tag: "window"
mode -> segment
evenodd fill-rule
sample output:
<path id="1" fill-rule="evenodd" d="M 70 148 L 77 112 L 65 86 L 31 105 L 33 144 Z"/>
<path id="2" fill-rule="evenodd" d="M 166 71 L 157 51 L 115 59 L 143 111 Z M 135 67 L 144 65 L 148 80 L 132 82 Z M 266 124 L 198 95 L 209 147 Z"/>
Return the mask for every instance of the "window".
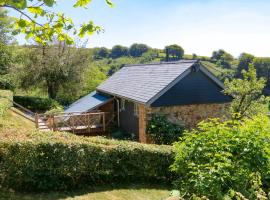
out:
<path id="1" fill-rule="evenodd" d="M 134 106 L 134 114 L 135 116 L 139 116 L 139 105 L 135 103 Z"/>
<path id="2" fill-rule="evenodd" d="M 124 111 L 125 109 L 125 100 L 123 99 L 121 99 L 120 106 L 120 111 Z"/>

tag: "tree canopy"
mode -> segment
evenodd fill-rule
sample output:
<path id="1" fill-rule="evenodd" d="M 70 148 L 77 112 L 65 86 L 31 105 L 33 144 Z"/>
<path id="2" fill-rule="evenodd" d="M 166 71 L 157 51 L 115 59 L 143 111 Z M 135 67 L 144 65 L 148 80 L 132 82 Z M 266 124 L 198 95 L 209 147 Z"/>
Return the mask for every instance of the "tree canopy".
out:
<path id="1" fill-rule="evenodd" d="M 147 45 L 143 44 L 138 44 L 136 43 L 130 46 L 132 47 L 129 48 L 129 52 L 130 56 L 137 57 L 143 56 L 141 55 L 149 50 L 149 47 Z"/>
<path id="2" fill-rule="evenodd" d="M 128 54 L 128 48 L 120 45 L 116 45 L 112 48 L 111 53 L 111 57 L 114 58 L 118 58 L 123 56 L 127 56 Z"/>
<path id="3" fill-rule="evenodd" d="M 0 41 L 6 44 L 10 42 L 12 38 L 11 31 L 12 25 L 11 27 L 12 21 L 12 19 L 11 18 L 7 16 L 7 11 L 2 8 L 0 8 Z"/>
<path id="4" fill-rule="evenodd" d="M 83 74 L 84 67 L 87 62 L 88 54 L 83 53 L 83 49 L 74 48 L 66 46 L 64 42 L 60 42 L 53 45 L 45 47 L 43 46 L 34 47 L 29 53 L 26 59 L 23 73 L 21 75 L 21 85 L 25 88 L 33 87 L 34 86 L 45 87 L 47 91 L 49 98 L 55 99 L 60 91 L 61 87 L 65 87 L 65 84 L 70 83 L 66 89 L 67 92 L 69 88 L 73 88 L 73 91 L 78 91 L 78 88 L 74 87 L 79 85 Z"/>
<path id="5" fill-rule="evenodd" d="M 253 64 L 255 68 L 257 71 L 257 75 L 258 77 L 262 77 L 266 79 L 266 89 L 269 90 L 270 90 L 270 58 L 254 58 L 253 60 Z M 269 93 L 270 91 L 266 92 Z"/>
<path id="6" fill-rule="evenodd" d="M 218 66 L 225 68 L 231 68 L 231 63 L 234 59 L 233 56 L 222 49 L 217 50 L 219 51 L 214 51 L 212 54 L 212 55 L 211 59 L 215 62 L 216 62 Z"/>
<path id="7" fill-rule="evenodd" d="M 72 44 L 74 41 L 72 36 L 76 35 L 82 37 L 88 34 L 93 34 L 91 33 L 102 31 L 101 27 L 95 25 L 91 20 L 87 22 L 82 23 L 78 30 L 72 19 L 63 12 L 54 12 L 52 8 L 55 8 L 57 4 L 57 0 L 0 0 L 0 8 L 12 9 L 13 10 L 20 14 L 20 17 L 15 19 L 14 28 L 13 34 L 17 34 L 22 33 L 26 35 L 26 39 L 33 38 L 37 42 L 45 44 L 49 41 L 51 42 L 56 37 L 60 42 L 65 40 L 67 44 Z M 91 0 L 75 0 L 73 5 L 74 9 L 79 7 L 86 9 Z M 109 0 L 105 0 L 107 4 L 112 7 L 113 3 Z M 63 4 L 66 2 L 62 2 L 58 4 Z"/>
<path id="8" fill-rule="evenodd" d="M 248 71 L 244 70 L 242 72 L 243 79 L 237 78 L 230 81 L 228 80 L 225 81 L 225 88 L 224 93 L 233 97 L 233 100 L 231 104 L 231 109 L 232 117 L 236 119 L 240 119 L 244 117 L 250 117 L 258 114 L 263 112 L 267 110 L 267 103 L 269 100 L 262 95 L 266 80 L 262 78 L 258 79 L 257 77 L 256 70 L 250 63 Z"/>
<path id="9" fill-rule="evenodd" d="M 94 55 L 94 59 L 99 59 L 108 58 L 110 54 L 110 50 L 105 47 L 101 47 L 99 48 L 95 48 Z"/>
<path id="10" fill-rule="evenodd" d="M 239 57 L 239 63 L 237 67 L 236 77 L 237 75 L 237 77 L 241 77 L 241 74 L 242 70 L 248 70 L 249 65 L 252 64 L 253 60 L 255 57 L 253 55 L 246 53 L 242 53 Z"/>
<path id="11" fill-rule="evenodd" d="M 165 47 L 166 57 L 168 61 L 170 56 L 171 56 L 175 59 L 179 59 L 178 60 L 182 58 L 184 54 L 184 50 L 181 46 L 174 44 L 175 45 L 170 45 Z"/>

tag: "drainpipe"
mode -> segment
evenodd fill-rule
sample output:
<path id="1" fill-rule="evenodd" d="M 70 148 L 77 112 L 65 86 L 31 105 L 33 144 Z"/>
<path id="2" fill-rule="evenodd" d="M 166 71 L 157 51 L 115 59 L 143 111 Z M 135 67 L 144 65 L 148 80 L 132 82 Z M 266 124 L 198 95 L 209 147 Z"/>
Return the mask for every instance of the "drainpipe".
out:
<path id="1" fill-rule="evenodd" d="M 119 128 L 120 126 L 120 114 L 119 107 L 120 109 L 119 99 L 115 98 L 115 99 L 117 102 L 117 124 Z"/>

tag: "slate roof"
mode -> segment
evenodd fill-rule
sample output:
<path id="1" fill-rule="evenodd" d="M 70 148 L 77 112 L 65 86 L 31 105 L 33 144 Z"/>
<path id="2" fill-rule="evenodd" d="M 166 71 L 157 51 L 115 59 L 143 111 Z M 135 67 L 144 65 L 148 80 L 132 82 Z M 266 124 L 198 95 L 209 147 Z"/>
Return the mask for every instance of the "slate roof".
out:
<path id="1" fill-rule="evenodd" d="M 157 95 L 182 74 L 189 69 L 198 61 L 196 60 L 183 60 L 175 62 L 169 62 L 165 63 L 149 64 L 129 65 L 124 67 L 115 73 L 108 79 L 96 88 L 98 91 L 109 94 L 122 97 L 141 103 L 145 104 Z"/>
<path id="2" fill-rule="evenodd" d="M 75 112 L 85 112 L 94 108 L 100 105 L 105 103 L 111 99 L 110 97 L 100 94 L 95 91 L 85 96 L 71 104 L 64 112 L 66 113 Z"/>

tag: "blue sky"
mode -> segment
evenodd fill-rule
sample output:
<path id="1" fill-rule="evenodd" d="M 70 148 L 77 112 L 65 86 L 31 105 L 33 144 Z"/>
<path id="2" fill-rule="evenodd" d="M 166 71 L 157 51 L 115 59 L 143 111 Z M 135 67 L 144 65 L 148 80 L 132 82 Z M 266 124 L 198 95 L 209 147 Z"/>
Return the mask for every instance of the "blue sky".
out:
<path id="1" fill-rule="evenodd" d="M 57 11 L 64 11 L 73 18 L 76 24 L 80 24 L 85 21 L 93 20 L 96 24 L 101 26 L 105 29 L 105 33 L 96 34 L 90 37 L 88 43 L 88 47 L 102 46 L 109 47 L 118 44 L 129 46 L 133 43 L 145 43 L 152 47 L 161 48 L 169 44 L 178 44 L 182 46 L 187 54 L 195 53 L 199 55 L 211 56 L 212 51 L 222 48 L 236 56 L 243 52 L 251 53 L 257 56 L 270 56 L 270 0 L 174 0 L 113 0 L 115 7 L 111 8 L 105 4 L 105 0 L 93 0 L 88 9 L 72 9 L 72 0 L 59 0 Z M 21 44 L 26 42 L 19 36 L 19 41 Z"/>

